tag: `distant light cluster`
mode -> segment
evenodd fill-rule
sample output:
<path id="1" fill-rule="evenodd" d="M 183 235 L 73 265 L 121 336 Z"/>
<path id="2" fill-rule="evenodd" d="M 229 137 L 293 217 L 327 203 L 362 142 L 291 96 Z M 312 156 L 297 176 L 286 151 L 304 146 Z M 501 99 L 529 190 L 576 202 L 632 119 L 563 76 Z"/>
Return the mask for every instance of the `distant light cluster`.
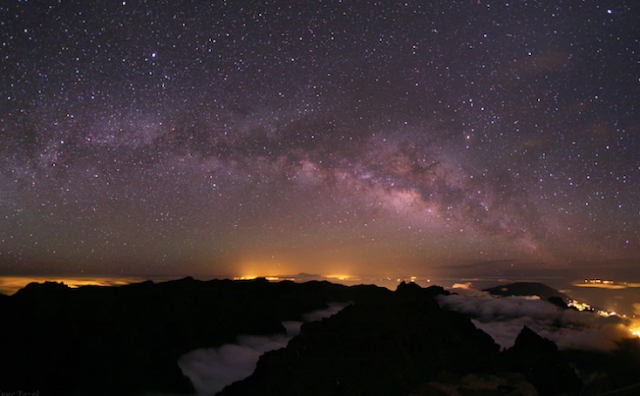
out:
<path id="1" fill-rule="evenodd" d="M 596 284 L 605 284 L 605 285 L 609 284 L 613 284 L 616 283 L 612 280 L 603 280 L 595 278 L 596 279 L 585 279 L 584 281 L 585 283 Z"/>

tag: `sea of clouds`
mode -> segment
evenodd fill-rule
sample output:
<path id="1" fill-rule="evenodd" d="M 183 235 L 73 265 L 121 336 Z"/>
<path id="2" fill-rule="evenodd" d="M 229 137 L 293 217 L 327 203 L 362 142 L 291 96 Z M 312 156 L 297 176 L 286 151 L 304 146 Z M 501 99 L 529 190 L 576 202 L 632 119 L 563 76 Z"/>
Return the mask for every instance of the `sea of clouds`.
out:
<path id="1" fill-rule="evenodd" d="M 629 329 L 633 324 L 633 320 L 619 316 L 606 317 L 590 312 L 579 312 L 573 309 L 563 309 L 536 296 L 526 297 L 515 296 L 505 297 L 497 297 L 481 291 L 472 289 L 467 285 L 455 285 L 449 290 L 455 294 L 438 296 L 438 302 L 443 309 L 462 313 L 472 318 L 474 325 L 488 334 L 503 348 L 509 348 L 514 345 L 516 338 L 525 325 L 539 335 L 555 342 L 560 349 L 576 349 L 609 350 L 616 348 L 616 342 L 631 336 Z"/>
<path id="2" fill-rule="evenodd" d="M 449 290 L 452 294 L 446 296 L 442 295 L 437 297 L 439 305 L 444 309 L 461 313 L 471 318 L 474 325 L 491 336 L 498 345 L 505 349 L 513 346 L 518 335 L 525 325 L 541 336 L 553 341 L 562 349 L 611 350 L 615 348 L 618 341 L 631 337 L 630 328 L 640 326 L 640 320 L 615 316 L 606 317 L 590 312 L 581 312 L 571 309 L 563 309 L 536 296 L 520 296 L 498 297 L 473 288 L 471 284 L 454 284 Z M 285 347 L 291 338 L 299 334 L 303 322 L 289 321 L 283 323 L 287 333 L 268 336 L 243 335 L 238 337 L 236 343 L 223 345 L 217 348 L 205 348 L 192 351 L 180 357 L 178 363 L 184 374 L 190 378 L 198 395 L 213 395 L 231 383 L 244 379 L 252 374 L 260 356 L 266 352 Z M 326 309 L 315 311 L 304 315 L 304 322 L 322 320 L 342 310 L 347 304 L 332 304 Z M 640 303 L 638 309 L 636 313 L 640 313 Z"/>
<path id="3" fill-rule="evenodd" d="M 205 348 L 192 351 L 180 357 L 178 364 L 184 374 L 190 378 L 198 395 L 213 395 L 231 383 L 244 379 L 252 374 L 260 356 L 266 352 L 282 348 L 286 346 L 290 339 L 299 334 L 303 322 L 295 321 L 287 321 L 282 323 L 287 331 L 287 335 L 280 334 L 265 336 L 242 335 L 237 338 L 237 342 L 233 344 L 226 344 L 217 348 Z M 330 316 L 342 310 L 348 304 L 333 303 L 326 309 L 311 312 L 303 316 L 304 322 L 317 321 Z"/>

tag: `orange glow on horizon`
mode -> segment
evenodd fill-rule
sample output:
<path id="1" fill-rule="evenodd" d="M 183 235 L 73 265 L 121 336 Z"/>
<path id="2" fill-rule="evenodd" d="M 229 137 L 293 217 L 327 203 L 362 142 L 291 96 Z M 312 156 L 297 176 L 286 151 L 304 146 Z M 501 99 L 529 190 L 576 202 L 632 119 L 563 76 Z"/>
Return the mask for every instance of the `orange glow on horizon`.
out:
<path id="1" fill-rule="evenodd" d="M 593 282 L 574 282 L 573 285 L 577 287 L 586 288 L 598 288 L 614 290 L 618 290 L 630 288 L 640 288 L 640 283 L 629 283 L 625 282 L 619 283 L 615 283 L 612 281 L 604 281 L 596 282 L 597 280 Z"/>
<path id="2" fill-rule="evenodd" d="M 255 276 L 250 275 L 246 276 L 241 276 L 233 277 L 233 280 L 253 280 L 258 278 L 258 276 Z"/>
<path id="3" fill-rule="evenodd" d="M 241 276 L 239 277 L 234 277 L 233 280 L 254 280 L 259 278 L 263 278 L 269 281 L 277 282 L 280 281 L 294 281 L 297 279 L 293 277 L 270 276 Z"/>
<path id="4" fill-rule="evenodd" d="M 322 277 L 328 279 L 341 280 L 357 280 L 349 275 L 339 274 L 333 274 L 331 275 L 325 275 Z"/>
<path id="5" fill-rule="evenodd" d="M 83 286 L 119 286 L 146 281 L 146 278 L 130 277 L 106 277 L 102 276 L 94 277 L 89 276 L 83 277 L 57 277 L 35 276 L 4 276 L 0 278 L 0 293 L 4 294 L 11 295 L 31 283 L 57 282 L 61 282 L 71 288 L 77 288 Z"/>

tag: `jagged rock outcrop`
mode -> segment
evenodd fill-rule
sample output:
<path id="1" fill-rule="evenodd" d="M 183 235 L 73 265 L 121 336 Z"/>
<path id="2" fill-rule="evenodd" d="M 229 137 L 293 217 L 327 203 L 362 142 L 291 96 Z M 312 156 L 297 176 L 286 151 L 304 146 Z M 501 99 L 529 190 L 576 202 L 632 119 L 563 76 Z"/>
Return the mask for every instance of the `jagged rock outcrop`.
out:
<path id="1" fill-rule="evenodd" d="M 271 283 L 263 279 L 248 281 L 215 280 L 205 282 L 187 278 L 179 280 L 155 284 L 151 281 L 119 287 L 88 286 L 72 289 L 61 283 L 30 284 L 12 296 L 2 298 L 0 306 L 3 324 L 0 328 L 0 386 L 2 390 L 40 390 L 39 396 L 54 394 L 132 395 L 155 391 L 176 394 L 194 393 L 191 384 L 178 367 L 177 360 L 182 354 L 198 348 L 214 347 L 233 342 L 239 334 L 273 334 L 286 332 L 281 322 L 285 320 L 300 320 L 304 313 L 326 307 L 328 302 L 339 301 L 369 302 L 382 301 L 393 292 L 374 286 L 347 287 L 326 282 L 310 282 L 302 284 L 290 282 Z"/>
<path id="2" fill-rule="evenodd" d="M 540 396 L 571 395 L 577 395 L 582 388 L 582 383 L 573 369 L 560 353 L 555 343 L 538 335 L 525 325 L 516 339 L 514 346 L 504 352 L 503 356 L 506 366 L 517 372 L 524 373 L 528 381 L 534 385 Z"/>
<path id="3" fill-rule="evenodd" d="M 439 288 L 424 289 L 414 284 L 401 284 L 396 292 L 388 300 L 351 305 L 329 319 L 303 325 L 301 334 L 293 339 L 286 348 L 267 353 L 262 356 L 253 375 L 225 388 L 220 394 L 225 396 L 234 395 L 380 395 L 389 396 L 406 394 L 444 370 L 459 373 L 483 372 L 491 369 L 499 348 L 488 335 L 474 327 L 470 320 L 458 314 L 441 310 L 432 296 L 445 292 Z"/>
<path id="4" fill-rule="evenodd" d="M 204 282 L 186 278 L 180 280 L 155 284 L 148 282 L 118 287 L 84 287 L 73 289 L 59 283 L 31 284 L 12 296 L 0 296 L 0 309 L 4 324 L 0 328 L 0 385 L 3 390 L 40 390 L 39 395 L 142 395 L 152 393 L 193 394 L 192 386 L 177 365 L 178 357 L 189 351 L 234 342 L 239 334 L 263 335 L 286 332 L 281 321 L 302 319 L 304 313 L 323 308 L 330 302 L 353 302 L 350 306 L 328 319 L 303 325 L 300 335 L 292 339 L 287 347 L 262 355 L 252 376 L 224 388 L 221 395 L 416 395 L 528 395 L 536 393 L 540 395 L 577 395 L 583 385 L 566 357 L 580 370 L 581 378 L 589 380 L 588 394 L 634 386 L 638 373 L 640 340 L 621 341 L 619 349 L 606 353 L 571 351 L 559 352 L 555 344 L 524 327 L 512 348 L 502 352 L 488 335 L 475 327 L 469 318 L 440 308 L 434 297 L 449 293 L 438 286 L 423 288 L 413 283 L 401 283 L 395 292 L 375 286 L 347 286 L 315 281 L 304 283 L 285 282 L 216 280 Z"/>

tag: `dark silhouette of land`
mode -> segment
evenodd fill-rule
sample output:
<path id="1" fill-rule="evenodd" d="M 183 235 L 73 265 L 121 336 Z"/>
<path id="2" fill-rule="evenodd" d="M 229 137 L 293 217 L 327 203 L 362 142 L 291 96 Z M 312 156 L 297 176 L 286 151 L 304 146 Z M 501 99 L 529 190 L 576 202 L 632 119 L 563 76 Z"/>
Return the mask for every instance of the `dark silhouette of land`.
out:
<path id="1" fill-rule="evenodd" d="M 447 395 L 451 388 L 463 395 L 577 395 L 583 387 L 582 378 L 593 373 L 601 375 L 597 390 L 610 390 L 632 385 L 640 372 L 640 343 L 629 339 L 621 349 L 608 354 L 578 351 L 560 352 L 554 343 L 524 327 L 512 348 L 502 352 L 487 334 L 476 328 L 468 317 L 441 309 L 436 301 L 436 296 L 449 293 L 438 286 L 423 288 L 413 283 L 402 283 L 395 292 L 376 286 L 346 286 L 316 281 L 297 283 L 287 281 L 272 283 L 264 279 L 245 281 L 218 280 L 202 281 L 186 278 L 162 283 L 147 282 L 117 287 L 86 286 L 74 289 L 60 283 L 31 284 L 11 296 L 0 296 L 0 312 L 4 321 L 0 329 L 0 387 L 2 391 L 39 391 L 39 395 L 143 395 L 152 392 L 171 394 L 193 394 L 195 390 L 176 364 L 180 356 L 195 349 L 233 343 L 240 334 L 268 335 L 286 332 L 281 321 L 301 320 L 304 313 L 324 308 L 331 302 L 351 302 L 349 306 L 330 318 L 304 324 L 299 335 L 291 340 L 287 347 L 263 354 L 253 375 L 222 390 L 221 395 Z M 574 367 L 579 367 L 583 375 L 579 378 Z"/>
<path id="2" fill-rule="evenodd" d="M 540 395 L 577 394 L 583 385 L 567 361 L 561 357 L 555 344 L 524 328 L 514 347 L 502 353 L 490 336 L 478 329 L 464 315 L 441 310 L 433 297 L 447 292 L 438 287 L 423 288 L 413 283 L 402 283 L 394 294 L 383 301 L 350 306 L 327 320 L 303 325 L 301 335 L 293 339 L 286 348 L 266 353 L 261 358 L 253 375 L 225 388 L 220 394 L 224 396 L 257 395 L 314 395 L 447 395 L 444 390 L 453 385 L 463 394 L 501 395 L 524 388 L 536 389 Z M 479 391 L 473 386 L 491 377 L 497 386 Z M 475 381 L 469 381 L 460 386 L 468 376 L 475 376 Z"/>
<path id="3" fill-rule="evenodd" d="M 560 299 L 566 302 L 570 300 L 568 296 L 544 284 L 536 282 L 518 282 L 510 284 L 497 286 L 483 290 L 493 295 L 502 296 L 537 296 L 544 300 L 548 300 L 552 298 Z"/>
<path id="4" fill-rule="evenodd" d="M 157 284 L 150 281 L 118 287 L 86 286 L 74 289 L 60 283 L 30 284 L 13 295 L 0 298 L 1 325 L 0 329 L 0 390 L 40 390 L 40 396 L 51 394 L 87 394 L 122 395 L 153 391 L 188 394 L 194 392 L 190 382 L 183 374 L 176 363 L 180 356 L 195 349 L 233 343 L 240 334 L 262 335 L 284 333 L 283 320 L 301 320 L 302 314 L 326 307 L 328 302 L 360 302 L 381 300 L 391 293 L 388 289 L 372 286 L 348 287 L 327 282 L 310 282 L 302 284 L 290 282 L 271 283 L 263 279 L 248 281 L 214 280 L 205 282 L 186 278 Z"/>

